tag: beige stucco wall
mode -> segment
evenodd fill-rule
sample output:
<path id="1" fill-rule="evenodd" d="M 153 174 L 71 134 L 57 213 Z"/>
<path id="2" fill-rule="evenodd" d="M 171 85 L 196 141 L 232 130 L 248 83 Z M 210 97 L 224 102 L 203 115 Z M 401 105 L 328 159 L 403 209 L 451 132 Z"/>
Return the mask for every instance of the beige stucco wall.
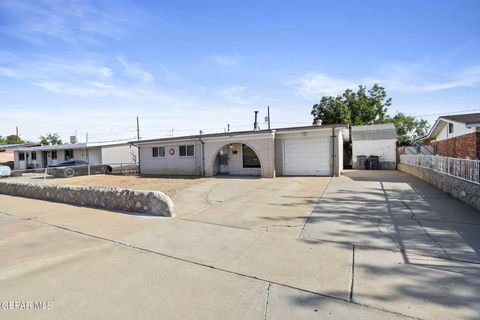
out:
<path id="1" fill-rule="evenodd" d="M 137 148 L 127 144 L 123 144 L 125 145 L 103 146 L 99 148 L 100 156 L 100 162 L 104 164 L 131 164 L 135 163 L 134 159 L 137 155 Z"/>
<path id="2" fill-rule="evenodd" d="M 155 174 L 164 175 L 202 175 L 202 168 L 201 143 L 197 140 L 186 140 L 179 142 L 157 143 L 151 143 L 140 146 L 140 158 L 141 174 L 151 175 Z M 194 156 L 184 157 L 179 157 L 179 145 L 189 145 L 193 144 L 195 149 Z M 152 147 L 165 147 L 165 157 L 153 157 L 152 152 Z M 174 154 L 170 155 L 169 150 L 174 149 Z"/>

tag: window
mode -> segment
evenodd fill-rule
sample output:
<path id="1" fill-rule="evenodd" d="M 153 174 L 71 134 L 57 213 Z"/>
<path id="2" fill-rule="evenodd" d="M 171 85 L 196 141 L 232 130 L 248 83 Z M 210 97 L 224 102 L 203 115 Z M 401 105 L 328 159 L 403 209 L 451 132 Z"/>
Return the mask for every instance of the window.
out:
<path id="1" fill-rule="evenodd" d="M 448 126 L 448 133 L 451 134 L 454 132 L 454 127 L 453 123 L 449 123 Z"/>
<path id="2" fill-rule="evenodd" d="M 57 158 L 57 151 L 51 151 L 51 156 L 52 160 L 56 160 Z"/>
<path id="3" fill-rule="evenodd" d="M 74 153 L 72 149 L 69 149 L 65 150 L 65 161 L 66 161 L 70 160 L 74 158 Z"/>
<path id="4" fill-rule="evenodd" d="M 243 144 L 242 147 L 243 167 L 244 168 L 259 168 L 261 167 L 259 159 L 254 150 L 249 147 L 248 146 Z"/>
<path id="5" fill-rule="evenodd" d="M 31 155 L 31 160 L 36 160 L 36 152 L 32 152 Z"/>
<path id="6" fill-rule="evenodd" d="M 194 145 L 182 145 L 180 146 L 179 147 L 179 156 L 183 157 L 188 156 L 194 156 Z"/>
<path id="7" fill-rule="evenodd" d="M 153 147 L 152 150 L 152 155 L 154 158 L 159 157 L 165 157 L 165 147 Z"/>
<path id="8" fill-rule="evenodd" d="M 19 161 L 25 161 L 25 153 L 23 152 L 19 152 Z"/>

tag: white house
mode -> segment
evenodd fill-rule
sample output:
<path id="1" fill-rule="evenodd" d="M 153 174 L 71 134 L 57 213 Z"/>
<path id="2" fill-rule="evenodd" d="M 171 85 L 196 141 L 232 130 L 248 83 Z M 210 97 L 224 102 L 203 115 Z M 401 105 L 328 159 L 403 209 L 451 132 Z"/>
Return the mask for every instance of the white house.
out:
<path id="1" fill-rule="evenodd" d="M 480 113 L 471 113 L 469 114 L 462 114 L 443 116 L 439 117 L 424 140 L 425 141 L 434 145 L 436 150 L 436 154 L 441 156 L 463 158 L 480 159 Z"/>
<path id="2" fill-rule="evenodd" d="M 164 138 L 135 141 L 130 142 L 139 147 L 139 157 L 140 173 L 146 175 L 203 175 L 207 176 L 222 175 L 250 175 L 266 177 L 274 177 L 278 175 L 312 175 L 325 176 L 340 175 L 343 169 L 343 141 L 349 138 L 347 126 L 343 125 L 326 125 L 275 129 L 276 130 L 258 130 Z"/>
<path id="3" fill-rule="evenodd" d="M 379 158 L 380 169 L 396 169 L 396 151 L 397 133 L 394 125 L 390 123 L 389 124 L 351 126 L 352 144 L 352 165 L 354 169 L 358 169 L 358 156 L 378 156 Z"/>
<path id="4" fill-rule="evenodd" d="M 49 165 L 54 165 L 71 160 L 82 160 L 94 164 L 135 164 L 137 156 L 137 149 L 129 144 L 128 141 L 107 141 L 103 142 L 94 142 L 76 143 L 56 145 L 48 145 L 32 147 L 22 147 L 14 149 L 14 170 L 22 170 L 28 167 L 43 168 Z"/>

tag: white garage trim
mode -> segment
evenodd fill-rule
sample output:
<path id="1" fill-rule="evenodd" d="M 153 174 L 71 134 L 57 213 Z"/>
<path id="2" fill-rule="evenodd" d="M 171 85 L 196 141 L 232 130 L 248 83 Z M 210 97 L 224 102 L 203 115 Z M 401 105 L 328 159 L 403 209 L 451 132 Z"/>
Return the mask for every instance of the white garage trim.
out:
<path id="1" fill-rule="evenodd" d="M 332 154 L 331 147 L 331 138 L 327 137 L 284 139 L 284 175 L 295 175 L 314 176 L 323 175 L 328 176 L 332 174 L 331 169 Z"/>

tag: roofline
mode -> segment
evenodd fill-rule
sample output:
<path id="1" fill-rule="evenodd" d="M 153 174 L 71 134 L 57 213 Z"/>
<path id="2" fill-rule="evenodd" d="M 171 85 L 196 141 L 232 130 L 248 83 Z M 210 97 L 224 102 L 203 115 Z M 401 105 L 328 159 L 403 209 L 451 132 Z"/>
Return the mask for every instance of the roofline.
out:
<path id="1" fill-rule="evenodd" d="M 252 135 L 274 133 L 278 133 L 298 131 L 313 130 L 329 129 L 334 128 L 348 128 L 348 125 L 344 124 L 328 124 L 330 125 L 312 126 L 314 125 L 308 126 L 292 127 L 282 128 L 278 128 L 258 130 L 254 130 L 231 132 L 217 133 L 198 135 L 183 136 L 162 138 L 156 138 L 141 140 L 137 140 L 129 141 L 129 143 L 134 145 L 139 144 L 144 144 L 154 142 L 158 142 L 179 141 L 200 139 L 218 137 L 223 137 L 221 136 L 229 137 L 245 135 Z"/>
<path id="2" fill-rule="evenodd" d="M 32 147 L 26 147 L 14 148 L 11 150 L 20 152 L 33 151 L 44 151 L 55 150 L 78 149 L 83 149 L 95 147 L 103 147 L 119 145 L 125 144 L 126 146 L 130 142 L 126 140 L 124 141 L 111 141 L 84 143 L 69 144 L 47 145 L 43 145 Z"/>

